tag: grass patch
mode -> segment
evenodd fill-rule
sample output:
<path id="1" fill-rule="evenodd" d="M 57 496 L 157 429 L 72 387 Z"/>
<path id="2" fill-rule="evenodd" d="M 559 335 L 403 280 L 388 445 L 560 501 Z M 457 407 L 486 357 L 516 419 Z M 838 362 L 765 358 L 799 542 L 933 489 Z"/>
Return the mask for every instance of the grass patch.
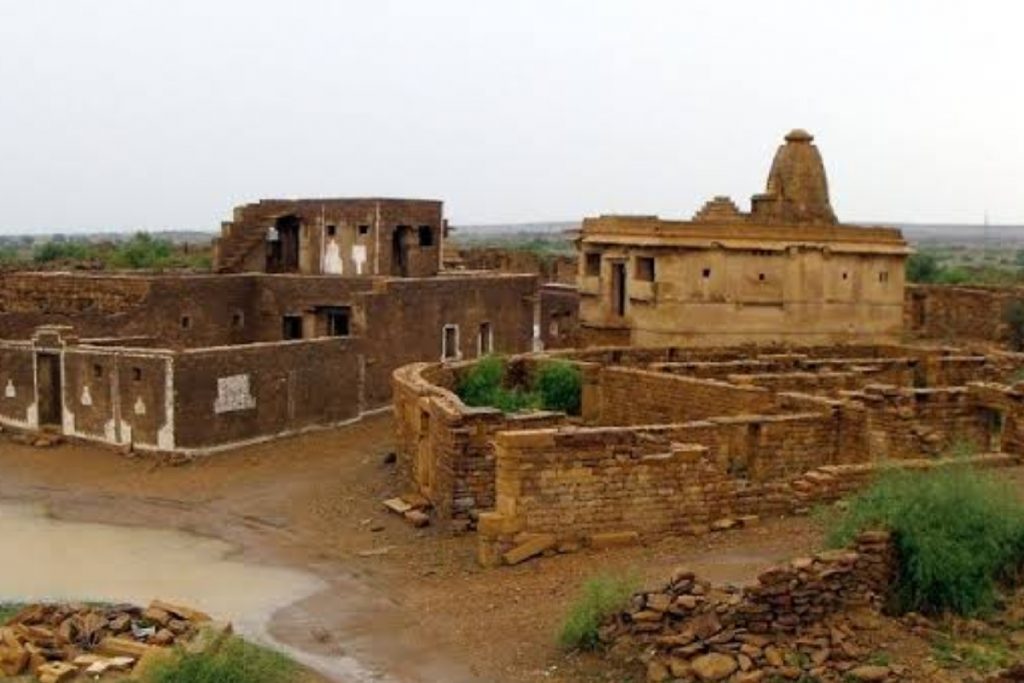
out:
<path id="1" fill-rule="evenodd" d="M 580 414 L 582 379 L 580 371 L 574 364 L 561 360 L 546 361 L 541 364 L 528 387 L 509 386 L 506 363 L 502 357 L 490 355 L 481 359 L 464 374 L 457 387 L 457 393 L 465 404 L 476 407 L 495 407 L 507 413 L 536 409 L 557 410 L 572 414 Z"/>
<path id="2" fill-rule="evenodd" d="M 599 643 L 598 629 L 602 621 L 607 617 L 625 608 L 638 583 L 635 578 L 605 575 L 600 575 L 590 579 L 584 583 L 581 594 L 570 607 L 559 635 L 559 642 L 565 649 L 595 649 Z"/>
<path id="3" fill-rule="evenodd" d="M 900 572 L 894 596 L 898 610 L 932 613 L 948 611 L 969 616 L 992 608 L 1000 581 L 1016 579 L 1024 556 L 1024 507 L 1014 490 L 989 473 L 978 471 L 964 464 L 940 467 L 928 472 L 891 471 L 884 474 L 867 490 L 854 498 L 845 511 L 837 512 L 829 524 L 828 545 L 839 547 L 849 544 L 860 531 L 873 528 L 887 528 L 893 531 L 901 559 Z"/>
<path id="4" fill-rule="evenodd" d="M 278 652 L 232 637 L 211 653 L 189 654 L 179 650 L 171 660 L 153 667 L 144 679 L 144 683 L 290 683 L 298 678 L 300 670 L 295 662 Z"/>
<path id="5" fill-rule="evenodd" d="M 1006 643 L 993 639 L 986 639 L 976 642 L 959 642 L 948 636 L 941 636 L 932 643 L 932 655 L 937 664 L 943 668 L 950 669 L 963 667 L 980 672 L 990 672 L 1008 667 L 1015 662 L 1015 658 L 1009 649 Z"/>
<path id="6" fill-rule="evenodd" d="M 0 602 L 0 625 L 4 624 L 13 616 L 23 608 L 25 604 L 17 603 L 4 603 Z"/>

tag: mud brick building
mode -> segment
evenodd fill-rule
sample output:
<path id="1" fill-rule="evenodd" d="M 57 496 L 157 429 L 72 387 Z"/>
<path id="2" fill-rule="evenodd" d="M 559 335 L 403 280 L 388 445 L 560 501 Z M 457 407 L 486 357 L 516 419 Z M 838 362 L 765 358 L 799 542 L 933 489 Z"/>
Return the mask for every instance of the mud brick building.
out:
<path id="1" fill-rule="evenodd" d="M 651 216 L 608 215 L 584 220 L 579 243 L 580 317 L 584 338 L 594 343 L 664 346 L 785 342 L 795 344 L 888 343 L 900 340 L 903 322 L 904 263 L 909 250 L 898 229 L 840 225 L 831 207 L 824 165 L 811 135 L 798 129 L 787 134 L 773 161 L 764 193 L 753 196 L 750 212 L 741 212 L 728 197 L 715 197 L 689 221 L 670 221 Z"/>
<path id="2" fill-rule="evenodd" d="M 478 271 L 443 272 L 439 265 L 444 226 L 440 201 L 360 200 L 273 200 L 239 208 L 218 241 L 216 267 L 223 274 L 197 275 L 38 273 L 0 273 L 0 425 L 29 431 L 46 430 L 73 437 L 160 451 L 204 453 L 313 428 L 341 424 L 389 407 L 391 371 L 412 361 L 470 359 L 489 352 L 515 353 L 531 349 L 537 277 Z"/>

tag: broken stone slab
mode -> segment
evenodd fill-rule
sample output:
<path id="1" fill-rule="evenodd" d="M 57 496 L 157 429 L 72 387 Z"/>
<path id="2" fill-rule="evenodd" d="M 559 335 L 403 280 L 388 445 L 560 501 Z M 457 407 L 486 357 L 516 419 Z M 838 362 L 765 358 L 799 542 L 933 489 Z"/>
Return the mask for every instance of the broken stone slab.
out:
<path id="1" fill-rule="evenodd" d="M 384 500 L 383 503 L 384 507 L 395 514 L 404 515 L 409 511 L 413 510 L 413 506 L 408 503 L 400 497 Z"/>
<path id="2" fill-rule="evenodd" d="M 158 609 L 190 622 L 204 622 L 211 621 L 211 617 L 204 612 L 193 608 L 168 602 L 161 600 L 153 600 L 148 607 L 151 609 Z"/>
<path id="3" fill-rule="evenodd" d="M 558 539 L 552 534 L 537 534 L 532 538 L 506 552 L 503 557 L 506 564 L 515 565 L 555 547 Z"/>
<path id="4" fill-rule="evenodd" d="M 100 653 L 112 656 L 127 656 L 136 658 L 140 658 L 146 654 L 153 646 L 128 638 L 109 636 L 101 640 L 97 649 Z"/>
<path id="5" fill-rule="evenodd" d="M 233 627 L 230 621 L 209 621 L 202 624 L 194 637 L 184 645 L 185 653 L 192 654 L 200 654 L 215 651 L 233 634 Z"/>
<path id="6" fill-rule="evenodd" d="M 414 528 L 422 528 L 428 526 L 430 523 L 430 519 L 429 515 L 419 509 L 409 509 L 403 516 L 407 522 L 409 522 Z"/>
<path id="7" fill-rule="evenodd" d="M 38 667 L 36 671 L 38 679 L 41 683 L 60 683 L 74 678 L 78 673 L 78 669 L 74 665 L 64 662 L 56 661 L 58 662 L 48 662 Z"/>

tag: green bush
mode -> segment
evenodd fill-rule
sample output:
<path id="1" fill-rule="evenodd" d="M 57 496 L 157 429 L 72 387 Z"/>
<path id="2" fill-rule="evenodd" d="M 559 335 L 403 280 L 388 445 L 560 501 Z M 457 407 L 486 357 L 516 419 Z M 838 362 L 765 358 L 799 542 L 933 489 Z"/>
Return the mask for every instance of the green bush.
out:
<path id="1" fill-rule="evenodd" d="M 880 477 L 873 486 L 853 499 L 847 510 L 831 522 L 829 544 L 838 548 L 850 542 L 859 531 L 872 528 L 888 528 L 893 532 L 901 559 L 899 576 L 894 596 L 897 609 L 930 613 L 949 611 L 969 615 L 989 609 L 993 604 L 1000 581 L 1015 578 L 1024 557 L 1024 507 L 1014 490 L 990 474 L 977 471 L 965 464 L 941 467 L 929 472 L 891 471 Z"/>
<path id="2" fill-rule="evenodd" d="M 580 369 L 575 365 L 563 360 L 556 360 L 543 363 L 536 374 L 535 387 L 541 398 L 542 404 L 545 409 L 562 411 L 572 415 L 579 415 L 581 406 L 581 391 L 582 379 Z"/>
<path id="3" fill-rule="evenodd" d="M 638 582 L 634 578 L 600 575 L 588 580 L 584 585 L 580 596 L 571 604 L 559 635 L 559 642 L 565 649 L 594 649 L 599 645 L 598 632 L 599 626 L 604 619 L 626 608 Z"/>
<path id="4" fill-rule="evenodd" d="M 147 233 L 139 232 L 127 241 L 116 246 L 113 252 L 109 257 L 109 263 L 116 268 L 125 269 L 155 269 L 172 265 L 173 246 L 170 241 L 153 237 Z"/>
<path id="5" fill-rule="evenodd" d="M 505 380 L 505 361 L 497 356 L 486 356 L 469 369 L 458 385 L 457 394 L 467 405 L 477 407 L 494 407 L 506 412 L 514 412 L 541 407 L 541 398 L 538 394 L 517 388 L 506 388 L 503 384 Z"/>
<path id="6" fill-rule="evenodd" d="M 299 669 L 293 661 L 281 654 L 245 641 L 239 638 L 230 638 L 222 646 L 211 653 L 193 654 L 177 651 L 174 657 L 154 667 L 145 677 L 145 683 L 287 683 L 296 679 Z"/>

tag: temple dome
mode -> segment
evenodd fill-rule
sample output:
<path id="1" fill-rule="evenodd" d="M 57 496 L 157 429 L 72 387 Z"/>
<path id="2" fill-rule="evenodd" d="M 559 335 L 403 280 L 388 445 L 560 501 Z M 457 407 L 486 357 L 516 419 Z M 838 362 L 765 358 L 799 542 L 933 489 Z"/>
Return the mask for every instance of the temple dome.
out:
<path id="1" fill-rule="evenodd" d="M 752 211 L 754 218 L 768 222 L 803 223 L 836 223 L 837 219 L 830 203 L 827 178 L 822 158 L 818 149 L 813 143 L 813 136 L 805 130 L 795 129 L 786 134 L 784 144 L 779 147 L 772 162 L 765 193 L 753 196 Z"/>

